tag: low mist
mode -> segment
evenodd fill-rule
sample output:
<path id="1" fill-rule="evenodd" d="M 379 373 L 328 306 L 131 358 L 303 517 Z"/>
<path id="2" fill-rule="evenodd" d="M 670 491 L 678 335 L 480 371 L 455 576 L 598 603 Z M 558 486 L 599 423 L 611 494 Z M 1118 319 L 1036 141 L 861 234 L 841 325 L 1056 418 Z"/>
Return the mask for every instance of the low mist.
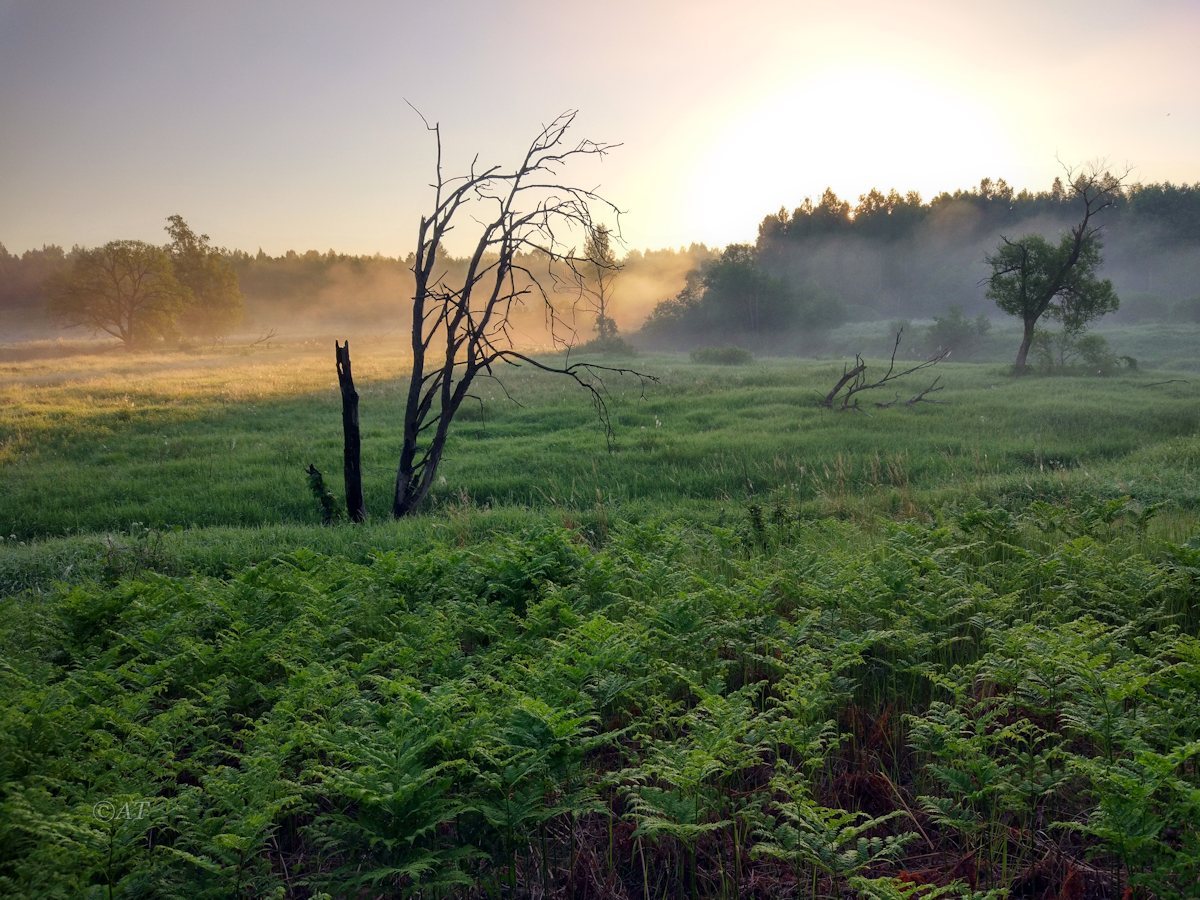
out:
<path id="1" fill-rule="evenodd" d="M 724 327 L 711 334 L 690 334 L 668 342 L 637 333 L 658 306 L 677 297 L 721 252 L 696 243 L 687 248 L 625 252 L 612 285 L 610 313 L 622 334 L 644 344 L 680 347 L 737 341 L 783 352 L 813 352 L 822 348 L 822 331 L 842 322 L 928 320 L 958 308 L 964 315 L 1000 317 L 985 295 L 986 257 L 1007 237 L 1036 233 L 1057 237 L 1076 220 L 1076 212 L 1060 184 L 1052 192 L 1014 194 L 1003 181 L 983 180 L 978 189 L 944 194 L 927 203 L 914 194 L 870 192 L 853 207 L 829 191 L 818 202 L 765 217 L 750 250 L 763 270 L 786 285 L 797 300 L 819 308 L 821 315 L 800 315 L 788 333 Z M 244 300 L 244 315 L 236 336 L 247 341 L 270 332 L 283 337 L 370 337 L 407 341 L 413 282 L 410 259 L 292 250 L 280 257 L 222 250 L 236 274 Z M 1103 215 L 1103 276 L 1112 280 L 1122 303 L 1106 322 L 1200 322 L 1200 187 L 1152 185 L 1131 187 L 1121 204 Z M 62 331 L 47 313 L 46 284 L 69 265 L 75 251 L 50 246 L 16 255 L 0 246 L 0 343 L 59 338 L 87 339 L 85 330 Z M 586 291 L 566 270 L 546 271 L 541 268 L 555 314 L 550 316 L 540 296 L 530 295 L 511 317 L 511 337 L 518 347 L 535 350 L 588 341 L 594 334 L 596 317 Z M 442 269 L 447 280 L 462 279 L 467 261 L 448 257 Z"/>

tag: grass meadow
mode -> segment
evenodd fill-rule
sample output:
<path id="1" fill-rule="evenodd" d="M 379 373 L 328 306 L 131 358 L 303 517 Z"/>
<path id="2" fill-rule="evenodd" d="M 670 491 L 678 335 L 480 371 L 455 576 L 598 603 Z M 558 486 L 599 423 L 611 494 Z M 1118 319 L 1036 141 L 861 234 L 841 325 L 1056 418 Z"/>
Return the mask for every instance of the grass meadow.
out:
<path id="1" fill-rule="evenodd" d="M 174 353 L 0 353 L 0 886 L 9 896 L 54 897 L 1200 897 L 1200 380 L 1193 378 L 1195 330 L 1162 335 L 1144 327 L 1110 333 L 1115 350 L 1136 346 L 1141 367 L 1109 377 L 1011 377 L 1002 362 L 941 363 L 939 402 L 837 413 L 816 404 L 841 373 L 844 359 L 761 359 L 744 366 L 698 366 L 682 354 L 645 354 L 625 362 L 661 379 L 642 390 L 634 379 L 608 379 L 611 447 L 586 396 L 548 375 L 513 368 L 460 412 L 428 511 L 398 523 L 387 518 L 402 415 L 402 341 L 354 340 L 369 523 L 323 526 L 303 471 L 311 461 L 340 495 L 341 432 L 332 339 Z M 881 334 L 846 329 L 840 339 L 884 353 Z M 917 376 L 876 398 L 906 397 L 928 383 Z"/>

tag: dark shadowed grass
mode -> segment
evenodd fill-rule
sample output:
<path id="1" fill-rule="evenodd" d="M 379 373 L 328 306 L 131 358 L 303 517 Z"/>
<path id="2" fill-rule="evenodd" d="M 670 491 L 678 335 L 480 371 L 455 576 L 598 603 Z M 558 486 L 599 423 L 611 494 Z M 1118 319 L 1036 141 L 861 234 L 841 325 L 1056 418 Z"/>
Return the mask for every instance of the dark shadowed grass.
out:
<path id="1" fill-rule="evenodd" d="M 726 525 L 625 524 L 598 548 L 584 531 L 494 512 L 469 516 L 508 533 L 434 533 L 439 516 L 365 528 L 240 530 L 263 551 L 321 533 L 337 553 L 303 547 L 249 567 L 236 558 L 220 578 L 112 571 L 100 582 L 54 586 L 10 600 L 0 631 L 0 886 L 11 896 L 493 896 L 814 897 L 1193 896 L 1200 836 L 1196 767 L 1200 550 L 1146 538 L 1151 510 L 1127 501 L 1091 501 L 1072 509 L 1037 501 L 1020 514 L 973 502 L 931 524 L 808 520 L 786 505 L 754 506 Z M 220 562 L 186 539 L 170 552 L 202 570 Z M 125 535 L 130 552 L 154 553 L 150 537 Z M 366 555 L 347 535 L 382 545 Z"/>

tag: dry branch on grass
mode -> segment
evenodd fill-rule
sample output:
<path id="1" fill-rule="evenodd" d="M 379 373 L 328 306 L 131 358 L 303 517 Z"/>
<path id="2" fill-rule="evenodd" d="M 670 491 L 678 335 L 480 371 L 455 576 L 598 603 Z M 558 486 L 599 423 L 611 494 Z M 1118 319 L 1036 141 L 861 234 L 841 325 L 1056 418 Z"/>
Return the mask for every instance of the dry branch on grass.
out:
<path id="1" fill-rule="evenodd" d="M 820 402 L 823 407 L 842 410 L 861 409 L 858 395 L 866 391 L 878 389 L 924 369 L 931 367 L 944 360 L 950 355 L 950 349 L 945 349 L 917 364 L 900 371 L 896 371 L 896 358 L 902 338 L 903 328 L 896 333 L 888 368 L 882 377 L 872 381 L 867 375 L 868 367 L 860 354 L 856 353 L 854 365 L 845 367 L 840 378 Z M 892 401 L 874 403 L 875 408 L 886 408 L 899 404 L 911 406 L 921 402 L 941 403 L 928 395 L 944 390 L 940 374 L 929 385 L 907 400 L 902 400 L 898 394 Z"/>

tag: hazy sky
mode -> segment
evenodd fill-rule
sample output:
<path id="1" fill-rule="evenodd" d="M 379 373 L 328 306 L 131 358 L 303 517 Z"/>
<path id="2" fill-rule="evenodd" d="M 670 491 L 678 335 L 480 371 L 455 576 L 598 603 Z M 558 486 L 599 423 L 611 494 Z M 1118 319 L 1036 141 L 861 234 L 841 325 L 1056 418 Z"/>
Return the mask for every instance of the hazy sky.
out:
<path id="1" fill-rule="evenodd" d="M 177 212 L 221 245 L 278 254 L 289 248 L 400 255 L 410 252 L 432 173 L 434 145 L 405 98 L 440 123 L 451 170 L 478 152 L 484 162 L 512 162 L 544 122 L 566 109 L 580 109 L 575 136 L 624 143 L 600 164 L 576 170 L 577 183 L 599 187 L 622 208 L 626 243 L 637 248 L 752 240 L 763 215 L 831 187 L 852 201 L 872 186 L 935 192 L 977 184 L 981 176 L 1003 177 L 1017 187 L 1047 188 L 1063 161 L 1106 158 L 1144 181 L 1200 181 L 1200 0 L 991 0 L 714 2 L 544 2 L 228 0 L 0 0 L 0 241 L 16 252 L 46 243 L 95 245 L 119 237 L 164 242 L 164 217 Z"/>

